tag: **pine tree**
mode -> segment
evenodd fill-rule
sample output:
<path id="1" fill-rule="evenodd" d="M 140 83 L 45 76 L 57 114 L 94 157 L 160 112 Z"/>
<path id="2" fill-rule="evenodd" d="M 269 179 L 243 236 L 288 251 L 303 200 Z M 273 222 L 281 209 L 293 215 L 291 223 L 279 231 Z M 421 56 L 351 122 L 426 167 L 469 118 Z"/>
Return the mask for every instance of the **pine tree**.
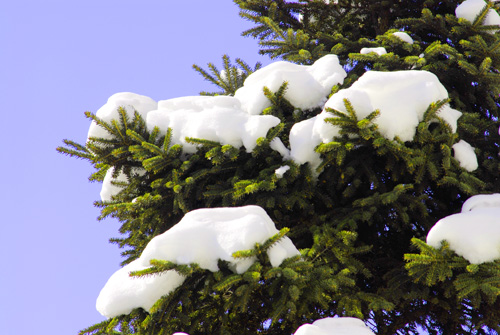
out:
<path id="1" fill-rule="evenodd" d="M 170 334 L 181 331 L 191 334 L 292 334 L 300 325 L 329 316 L 350 316 L 362 319 L 378 334 L 417 334 L 422 330 L 430 334 L 497 334 L 500 330 L 500 260 L 475 265 L 455 253 L 446 242 L 438 249 L 425 243 L 426 234 L 439 219 L 459 212 L 465 200 L 476 194 L 500 192 L 499 128 L 500 60 L 500 38 L 494 27 L 483 24 L 490 9 L 495 9 L 493 2 L 487 2 L 473 22 L 456 17 L 455 10 L 462 1 L 415 0 L 411 1 L 306 1 L 236 0 L 243 18 L 254 22 L 255 26 L 242 34 L 260 39 L 261 54 L 307 66 L 329 53 L 337 55 L 348 74 L 343 83 L 332 88 L 332 94 L 349 87 L 368 71 L 424 70 L 433 73 L 448 91 L 449 99 L 430 104 L 411 141 L 385 138 L 375 122 L 381 111 L 359 118 L 353 101 L 345 100 L 345 111 L 329 110 L 332 116 L 324 121 L 340 128 L 339 134 L 316 147 L 323 162 L 316 168 L 288 160 L 289 170 L 279 179 L 274 171 L 284 165 L 282 155 L 271 146 L 278 136 L 285 146 L 290 145 L 288 136 L 293 125 L 319 114 L 322 108 L 301 111 L 285 97 L 288 83 L 284 82 L 278 90 L 264 89 L 270 104 L 261 114 L 279 117 L 280 123 L 259 139 L 251 152 L 234 146 L 197 138 L 186 139 L 189 143 L 198 145 L 195 153 L 184 154 L 182 145 L 172 143 L 172 128 L 164 134 L 157 128 L 149 129 L 139 112 L 132 117 L 121 107 L 116 120 L 106 121 L 91 113 L 85 115 L 105 131 L 106 136 L 92 138 L 84 145 L 67 140 L 59 152 L 88 160 L 97 170 L 89 179 L 102 181 L 109 170 L 116 179 L 121 174 L 127 177 L 113 183 L 121 190 L 109 200 L 95 202 L 102 209 L 100 218 L 113 217 L 121 222 L 121 237 L 111 240 L 125 250 L 123 266 L 137 259 L 151 239 L 173 227 L 187 213 L 195 209 L 255 205 L 262 206 L 281 232 L 253 249 L 239 251 L 234 257 L 257 257 L 252 266 L 242 274 L 235 273 L 222 259 L 218 264 L 219 271 L 214 272 L 201 268 L 196 264 L 182 265 L 160 260 L 152 262 L 152 267 L 134 275 L 149 276 L 173 269 L 187 278 L 181 286 L 155 303 L 151 310 L 135 309 L 129 314 L 117 316 L 83 330 L 80 334 Z M 208 80 L 219 86 L 222 91 L 205 95 L 234 95 L 246 78 L 261 67 L 259 63 L 253 68 L 238 58 L 234 66 L 225 55 L 222 70 L 209 63 L 209 71 L 194 67 Z M 288 258 L 278 267 L 272 267 L 266 251 L 286 235 L 301 252 L 301 256 Z M 453 147 L 461 139 L 473 146 L 480 166 L 473 171 L 466 170 L 453 155 Z M 455 133 L 438 114 L 446 103 L 462 113 Z M 360 53 L 361 48 L 385 48 L 386 54 Z M 414 44 L 406 42 L 393 33 L 403 31 L 412 37 Z"/>

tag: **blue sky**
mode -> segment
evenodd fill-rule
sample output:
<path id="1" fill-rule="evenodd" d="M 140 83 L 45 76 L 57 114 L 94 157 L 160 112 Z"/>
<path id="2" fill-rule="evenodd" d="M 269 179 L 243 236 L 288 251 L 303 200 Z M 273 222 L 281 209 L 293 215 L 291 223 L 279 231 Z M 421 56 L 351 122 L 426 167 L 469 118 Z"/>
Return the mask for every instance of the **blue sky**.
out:
<path id="1" fill-rule="evenodd" d="M 1 185 L 0 202 L 2 211 L 0 252 L 3 258 L 0 274 L 0 321 L 3 334 L 36 334 L 40 335 L 76 334 L 79 330 L 104 319 L 95 309 L 95 299 L 108 278 L 118 268 L 121 260 L 117 246 L 108 243 L 109 237 L 116 237 L 119 224 L 114 220 L 96 221 L 100 211 L 91 204 L 99 198 L 100 185 L 89 183 L 86 179 L 92 171 L 88 163 L 58 154 L 55 149 L 66 138 L 82 143 L 86 140 L 89 123 L 83 114 L 86 110 L 95 112 L 114 93 L 127 91 L 149 96 L 157 100 L 197 94 L 201 91 L 215 89 L 190 67 L 195 63 L 204 67 L 209 61 L 219 65 L 222 54 L 227 53 L 233 60 L 238 56 L 253 66 L 257 60 L 269 64 L 269 59 L 258 55 L 257 41 L 239 34 L 252 26 L 239 17 L 237 7 L 230 1 L 115 0 L 57 1 L 14 0 L 0 3 L 0 98 L 1 106 L 0 159 Z"/>

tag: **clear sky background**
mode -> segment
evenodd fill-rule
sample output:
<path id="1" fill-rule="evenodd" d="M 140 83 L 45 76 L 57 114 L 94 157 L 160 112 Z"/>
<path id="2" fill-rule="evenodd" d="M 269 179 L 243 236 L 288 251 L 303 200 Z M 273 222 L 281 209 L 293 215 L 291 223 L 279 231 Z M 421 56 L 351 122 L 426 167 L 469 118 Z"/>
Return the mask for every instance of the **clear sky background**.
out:
<path id="1" fill-rule="evenodd" d="M 226 52 L 233 60 L 239 56 L 252 66 L 258 61 L 268 65 L 269 58 L 259 56 L 257 42 L 239 35 L 252 25 L 238 16 L 238 8 L 229 0 L 197 0 L 185 1 L 163 0 L 9 0 L 0 2 L 0 116 L 0 207 L 1 211 L 0 252 L 2 259 L 0 269 L 0 335 L 57 335 L 76 334 L 79 330 L 105 319 L 95 309 L 95 300 L 110 275 L 118 269 L 121 260 L 119 247 L 108 243 L 108 238 L 118 236 L 118 224 L 115 220 L 96 221 L 99 211 L 92 202 L 99 199 L 100 184 L 89 183 L 87 179 L 92 170 L 88 163 L 58 154 L 55 149 L 66 138 L 84 144 L 90 122 L 82 115 L 86 110 L 94 112 L 114 93 L 127 91 L 150 96 L 157 101 L 182 96 L 196 95 L 203 90 L 217 90 L 190 67 L 195 63 L 205 68 L 209 61 L 221 66 L 221 56 Z"/>

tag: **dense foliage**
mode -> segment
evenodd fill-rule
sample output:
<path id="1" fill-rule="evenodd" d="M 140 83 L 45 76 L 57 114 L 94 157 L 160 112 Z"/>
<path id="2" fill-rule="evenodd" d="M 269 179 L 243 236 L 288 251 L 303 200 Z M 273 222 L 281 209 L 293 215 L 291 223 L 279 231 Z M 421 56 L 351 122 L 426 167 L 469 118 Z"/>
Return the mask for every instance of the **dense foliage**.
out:
<path id="1" fill-rule="evenodd" d="M 383 137 L 373 122 L 377 111 L 361 121 L 347 100 L 347 114 L 332 110 L 331 123 L 341 127 L 341 135 L 317 147 L 325 162 L 314 172 L 309 166 L 287 161 L 291 169 L 280 179 L 273 172 L 283 164 L 283 156 L 270 148 L 270 141 L 278 135 L 287 146 L 287 136 L 293 124 L 318 114 L 321 109 L 298 112 L 284 97 L 286 82 L 277 92 L 265 91 L 273 106 L 262 112 L 280 118 L 280 125 L 273 128 L 251 153 L 239 148 L 199 139 L 189 139 L 201 145 L 195 154 L 183 154 L 180 145 L 170 145 L 169 134 L 161 136 L 157 129 L 148 129 L 138 113 L 132 120 L 122 111 L 120 120 L 108 124 L 90 113 L 85 114 L 114 135 L 112 140 L 92 138 L 83 146 L 68 140 L 60 152 L 87 159 L 97 169 L 90 179 L 100 181 L 110 167 L 130 177 L 113 201 L 96 203 L 102 210 L 101 218 L 114 217 L 121 222 L 121 237 L 111 240 L 124 249 L 124 265 L 137 258 L 151 238 L 166 231 L 192 209 L 255 204 L 264 208 L 279 229 L 288 228 L 288 234 L 303 256 L 289 259 L 274 269 L 264 251 L 273 243 L 259 245 L 239 256 L 257 255 L 258 261 L 244 274 L 235 274 L 221 261 L 217 272 L 165 262 L 155 264 L 154 271 L 174 269 L 188 276 L 181 288 L 159 300 L 150 312 L 140 309 L 87 328 L 81 334 L 170 334 L 177 331 L 199 334 L 292 334 L 299 325 L 327 316 L 353 316 L 366 320 L 377 334 L 418 334 L 419 327 L 430 334 L 492 334 L 500 331 L 500 261 L 473 266 L 445 246 L 438 250 L 424 244 L 426 233 L 440 218 L 459 212 L 464 200 L 475 194 L 500 191 L 498 150 L 500 144 L 498 114 L 500 87 L 500 39 L 481 23 L 484 15 L 471 22 L 456 17 L 454 11 L 460 1 L 417 0 L 413 1 L 304 1 L 236 0 L 242 17 L 255 23 L 255 27 L 243 33 L 261 40 L 261 53 L 300 64 L 310 64 L 327 53 L 337 54 L 349 75 L 343 84 L 332 91 L 348 87 L 366 71 L 425 70 L 434 73 L 449 92 L 451 106 L 463 112 L 455 134 L 445 122 L 432 122 L 444 100 L 430 105 L 412 141 L 389 140 Z M 210 72 L 197 67 L 202 74 L 221 88 L 220 94 L 233 94 L 253 69 L 240 60 L 234 66 L 224 57 L 224 75 L 212 64 Z M 472 172 L 465 171 L 451 153 L 459 137 L 474 146 L 480 167 Z M 388 53 L 384 55 L 358 53 L 362 47 L 385 47 Z M 406 31 L 416 43 L 407 44 L 390 33 L 402 30 Z M 134 173 L 138 167 L 146 169 L 146 174 Z"/>

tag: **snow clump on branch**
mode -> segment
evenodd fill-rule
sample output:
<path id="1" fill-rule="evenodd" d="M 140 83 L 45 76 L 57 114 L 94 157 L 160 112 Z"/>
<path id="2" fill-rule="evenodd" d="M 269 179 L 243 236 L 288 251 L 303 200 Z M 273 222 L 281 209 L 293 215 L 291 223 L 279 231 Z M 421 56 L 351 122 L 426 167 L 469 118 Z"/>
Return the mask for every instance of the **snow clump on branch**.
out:
<path id="1" fill-rule="evenodd" d="M 312 65 L 299 65 L 284 61 L 278 61 L 256 71 L 246 78 L 244 86 L 236 91 L 235 97 L 241 101 L 243 110 L 252 115 L 260 114 L 266 108 L 271 106 L 271 103 L 263 93 L 263 88 L 266 87 L 273 92 L 277 91 L 285 80 L 288 84 L 284 97 L 295 107 L 305 110 L 320 107 L 324 104 L 333 86 L 337 84 L 342 84 L 347 74 L 340 64 L 337 55 L 329 54 L 319 59 Z"/>
<path id="2" fill-rule="evenodd" d="M 456 8 L 455 13 L 458 18 L 464 18 L 472 23 L 487 5 L 487 2 L 483 0 L 467 0 L 462 3 Z M 482 24 L 485 25 L 500 25 L 500 15 L 493 9 L 489 9 L 484 20 Z M 498 29 L 494 29 L 490 31 L 493 33 L 499 30 Z"/>
<path id="3" fill-rule="evenodd" d="M 184 153 L 195 153 L 198 145 L 187 142 L 186 138 L 195 138 L 218 142 L 224 145 L 228 144 L 238 148 L 244 146 L 247 152 L 251 152 L 255 147 L 258 138 L 265 137 L 268 131 L 280 123 L 279 118 L 271 115 L 250 115 L 242 110 L 240 100 L 234 97 L 226 96 L 190 96 L 161 101 L 158 104 L 158 109 L 148 113 L 146 122 L 149 130 L 158 125 L 162 133 L 166 133 L 168 128 L 172 129 L 172 144 L 182 144 Z"/>
<path id="4" fill-rule="evenodd" d="M 335 116 L 327 110 L 332 109 L 346 113 L 344 98 L 350 101 L 359 119 L 365 118 L 375 110 L 379 110 L 380 114 L 374 121 L 382 135 L 386 138 L 392 140 L 398 138 L 403 141 L 411 141 L 415 135 L 418 124 L 422 121 L 425 112 L 431 103 L 448 98 L 448 93 L 435 75 L 429 72 L 416 70 L 406 71 L 380 72 L 371 70 L 365 73 L 349 88 L 343 89 L 332 95 L 326 103 L 322 112 L 313 118 L 297 123 L 292 128 L 290 134 L 291 156 L 298 164 L 309 163 L 314 170 L 321 164 L 320 154 L 314 151 L 315 147 L 322 143 L 328 143 L 335 136 L 339 135 L 339 128 L 324 121 Z M 457 128 L 457 121 L 462 113 L 452 108 L 447 104 L 437 113 L 451 128 L 454 133 Z"/>
<path id="5" fill-rule="evenodd" d="M 373 52 L 380 56 L 387 54 L 387 50 L 383 47 L 365 47 L 360 50 L 360 54 L 369 54 Z M 403 32 L 395 32 L 391 34 L 408 44 L 413 44 L 414 42 L 413 40 L 407 33 Z"/>
<path id="6" fill-rule="evenodd" d="M 478 168 L 478 164 L 477 157 L 475 153 L 474 149 L 470 144 L 463 140 L 461 140 L 452 146 L 454 153 L 454 157 L 458 160 L 461 167 L 470 172 L 474 171 Z"/>
<path id="7" fill-rule="evenodd" d="M 184 282 L 185 277 L 173 270 L 152 276 L 136 277 L 131 277 L 130 273 L 134 271 L 146 270 L 149 266 L 144 266 L 139 258 L 115 272 L 108 280 L 98 296 L 96 303 L 96 308 L 99 313 L 108 318 L 112 318 L 124 314 L 128 314 L 137 308 L 142 308 L 148 311 L 159 298 L 173 291 Z"/>
<path id="8" fill-rule="evenodd" d="M 219 260 L 227 261 L 231 269 L 238 274 L 244 273 L 255 261 L 256 257 L 242 258 L 234 258 L 233 253 L 243 250 L 253 249 L 256 243 L 262 244 L 279 232 L 265 210 L 258 206 L 246 206 L 244 207 L 199 209 L 191 211 L 185 215 L 183 219 L 166 232 L 153 238 L 147 245 L 139 258 L 114 273 L 99 294 L 96 305 L 98 311 L 103 315 L 109 318 L 129 313 L 134 309 L 140 307 L 148 311 L 158 299 L 173 291 L 183 283 L 185 277 L 172 270 L 151 276 L 137 277 L 130 277 L 128 273 L 149 268 L 151 259 L 170 261 L 184 266 L 195 262 L 202 268 L 214 272 L 219 271 L 218 264 Z M 272 266 L 277 268 L 285 259 L 301 254 L 288 237 L 283 237 L 266 251 Z"/>
<path id="9" fill-rule="evenodd" d="M 123 108 L 129 118 L 133 118 L 135 110 L 145 119 L 148 112 L 157 109 L 158 103 L 149 97 L 129 92 L 122 92 L 114 94 L 110 97 L 105 105 L 98 109 L 96 116 L 101 120 L 109 123 L 113 120 L 119 120 L 119 107 Z M 97 138 L 112 139 L 113 135 L 93 121 L 88 132 L 87 141 L 92 137 Z"/>
<path id="10" fill-rule="evenodd" d="M 403 41 L 409 44 L 413 44 L 414 42 L 410 35 L 404 32 L 395 32 L 391 34 L 397 37 Z"/>
<path id="11" fill-rule="evenodd" d="M 293 335 L 373 335 L 374 333 L 365 325 L 363 321 L 357 318 L 349 317 L 328 317 L 326 318 L 317 320 L 310 324 L 305 324 L 299 327 Z"/>
<path id="12" fill-rule="evenodd" d="M 100 195 L 102 201 L 112 201 L 112 197 L 116 195 L 123 189 L 120 185 L 116 185 L 122 183 L 128 183 L 128 179 L 126 175 L 123 171 L 120 171 L 116 177 L 117 178 L 112 178 L 115 171 L 114 167 L 110 167 L 107 171 L 105 177 L 104 177 Z M 141 176 L 145 174 L 146 170 L 142 168 L 133 168 L 131 173 Z"/>
<path id="13" fill-rule="evenodd" d="M 148 244 L 141 255 L 142 265 L 147 266 L 151 259 L 160 259 L 182 264 L 196 263 L 202 268 L 214 272 L 218 271 L 217 260 L 223 260 L 229 262 L 231 268 L 238 274 L 244 273 L 255 261 L 255 257 L 235 259 L 232 255 L 235 251 L 253 249 L 256 243 L 262 244 L 271 237 L 279 232 L 265 210 L 258 206 L 246 206 L 244 207 L 218 208 L 207 208 L 195 210 L 187 213 L 180 222 L 166 232 L 153 238 Z M 289 238 L 285 237 L 268 250 L 268 255 L 272 266 L 276 267 L 280 265 L 284 259 L 293 256 L 300 254 Z"/>
<path id="14" fill-rule="evenodd" d="M 463 204 L 461 213 L 451 215 L 439 220 L 429 232 L 427 236 L 427 244 L 435 248 L 440 248 L 442 241 L 448 241 L 451 250 L 463 257 L 473 264 L 478 264 L 487 262 L 491 262 L 500 258 L 500 223 L 498 219 L 500 216 L 500 194 L 491 194 L 489 195 L 477 195 L 470 198 Z"/>
<path id="15" fill-rule="evenodd" d="M 380 56 L 381 56 L 388 53 L 384 47 L 365 47 L 360 50 L 360 54 L 369 54 L 373 52 Z"/>

